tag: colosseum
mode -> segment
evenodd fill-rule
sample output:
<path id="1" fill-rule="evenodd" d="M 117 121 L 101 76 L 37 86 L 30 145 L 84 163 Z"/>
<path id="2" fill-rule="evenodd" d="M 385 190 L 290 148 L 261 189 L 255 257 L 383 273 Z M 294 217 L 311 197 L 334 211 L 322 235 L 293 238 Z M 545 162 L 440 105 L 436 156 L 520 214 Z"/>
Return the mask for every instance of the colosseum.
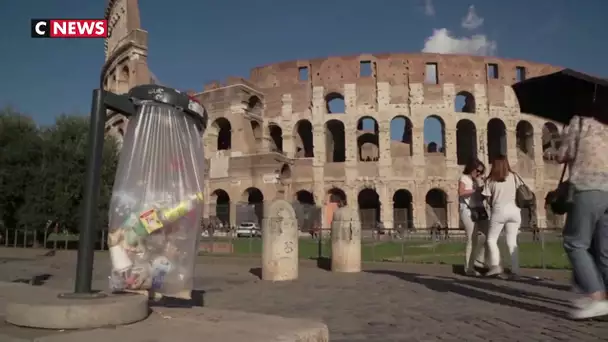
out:
<path id="1" fill-rule="evenodd" d="M 413 53 L 366 54 L 284 62 L 253 68 L 248 78 L 229 77 L 223 82 L 212 82 L 194 94 L 207 109 L 210 123 L 202 138 L 207 161 L 205 216 L 233 225 L 254 214 L 255 219 L 261 219 L 265 201 L 281 198 L 294 202 L 302 222 L 320 221 L 321 210 L 307 210 L 325 205 L 331 193 L 359 209 L 363 228 L 370 229 L 380 222 L 386 228 L 425 228 L 439 224 L 444 227 L 459 228 L 457 182 L 466 161 L 475 155 L 487 164 L 499 155 L 506 154 L 514 168 L 534 191 L 537 199 L 537 208 L 522 211 L 523 226 L 554 227 L 559 219 L 545 211 L 543 204 L 545 194 L 557 184 L 562 168 L 549 158 L 555 145 L 551 137 L 559 131 L 555 123 L 521 112 L 511 85 L 524 79 L 560 71 L 558 67 L 524 61 L 485 57 Z M 106 12 L 112 36 L 106 41 L 106 59 L 103 69 L 105 89 L 124 94 L 133 86 L 156 81 L 147 67 L 147 32 L 141 29 L 137 0 L 110 0 Z M 121 116 L 114 116 L 107 124 L 106 133 L 120 139 L 128 120 Z"/>

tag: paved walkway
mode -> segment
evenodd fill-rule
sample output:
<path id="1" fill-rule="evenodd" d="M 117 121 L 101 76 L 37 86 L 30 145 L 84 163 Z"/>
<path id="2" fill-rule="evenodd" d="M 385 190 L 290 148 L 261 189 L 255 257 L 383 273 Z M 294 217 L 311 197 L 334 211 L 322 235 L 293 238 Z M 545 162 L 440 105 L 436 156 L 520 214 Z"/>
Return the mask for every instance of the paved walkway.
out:
<path id="1" fill-rule="evenodd" d="M 524 283 L 461 277 L 453 274 L 450 267 L 417 265 L 406 265 L 391 263 L 370 265 L 361 274 L 335 274 L 315 268 L 313 263 L 302 263 L 299 281 L 284 283 L 271 283 L 259 281 L 249 270 L 259 264 L 257 260 L 217 258 L 200 258 L 197 267 L 196 287 L 202 293 L 205 306 L 224 309 L 234 309 L 293 317 L 304 317 L 323 320 L 329 325 L 332 341 L 515 341 L 599 341 L 608 338 L 608 322 L 573 322 L 563 318 L 571 295 L 568 291 L 565 273 L 555 272 L 549 274 L 559 277 L 561 281 L 531 280 Z M 48 275 L 39 279 L 49 286 L 71 289 L 75 263 L 73 254 L 27 260 L 11 260 L 0 264 L 0 280 L 27 279 L 35 275 Z M 107 255 L 101 255 L 96 259 L 95 284 L 98 288 L 106 288 L 109 263 Z M 539 270 L 531 274 L 542 274 Z"/>

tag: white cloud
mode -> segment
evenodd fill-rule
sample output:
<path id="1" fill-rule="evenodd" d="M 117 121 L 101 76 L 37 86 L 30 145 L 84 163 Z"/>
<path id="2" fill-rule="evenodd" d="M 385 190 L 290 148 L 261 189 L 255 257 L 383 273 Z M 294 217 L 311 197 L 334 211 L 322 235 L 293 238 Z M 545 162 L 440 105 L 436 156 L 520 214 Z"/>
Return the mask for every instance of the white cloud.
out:
<path id="1" fill-rule="evenodd" d="M 450 34 L 450 32 L 445 28 L 440 29 L 435 29 L 432 35 L 426 39 L 422 52 L 430 53 L 451 54 L 485 55 L 494 55 L 497 50 L 497 43 L 491 40 L 485 35 L 481 34 L 477 34 L 470 37 L 456 37 Z"/>
<path id="2" fill-rule="evenodd" d="M 490 40 L 485 34 L 481 33 L 468 36 L 459 37 L 452 35 L 446 27 L 439 29 L 434 29 L 432 35 L 425 39 L 424 47 L 421 52 L 431 53 L 450 54 L 485 55 L 494 55 L 497 50 L 497 45 L 496 41 Z M 467 15 L 461 20 L 461 26 L 466 29 L 472 30 L 480 27 L 484 24 L 484 19 L 478 16 L 473 5 L 471 5 L 468 10 Z"/>
<path id="3" fill-rule="evenodd" d="M 424 0 L 424 9 L 425 15 L 430 16 L 435 16 L 435 9 L 432 0 Z"/>
<path id="4" fill-rule="evenodd" d="M 478 16 L 475 9 L 474 5 L 470 5 L 467 14 L 462 20 L 461 22 L 461 26 L 466 29 L 473 30 L 478 28 L 482 26 L 484 22 L 484 18 Z"/>

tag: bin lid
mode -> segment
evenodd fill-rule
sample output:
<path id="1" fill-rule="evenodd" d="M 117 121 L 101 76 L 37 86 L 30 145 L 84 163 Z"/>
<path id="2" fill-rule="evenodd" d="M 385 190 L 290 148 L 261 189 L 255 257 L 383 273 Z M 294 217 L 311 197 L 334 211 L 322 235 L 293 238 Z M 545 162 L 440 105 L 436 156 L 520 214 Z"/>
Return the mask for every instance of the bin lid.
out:
<path id="1" fill-rule="evenodd" d="M 187 94 L 171 88 L 153 84 L 139 85 L 131 89 L 128 94 L 130 98 L 134 98 L 139 100 L 150 101 L 171 105 L 191 116 L 195 121 L 198 127 L 202 131 L 204 131 L 207 125 L 208 115 L 205 108 L 195 99 Z"/>

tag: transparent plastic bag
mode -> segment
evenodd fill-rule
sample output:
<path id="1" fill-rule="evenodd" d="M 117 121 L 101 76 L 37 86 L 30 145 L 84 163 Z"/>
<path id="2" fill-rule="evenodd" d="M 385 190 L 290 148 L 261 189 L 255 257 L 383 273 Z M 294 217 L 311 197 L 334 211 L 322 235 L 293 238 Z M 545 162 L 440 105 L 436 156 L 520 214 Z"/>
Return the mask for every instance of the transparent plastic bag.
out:
<path id="1" fill-rule="evenodd" d="M 139 104 L 137 114 L 130 119 L 124 138 L 110 204 L 108 244 L 113 268 L 110 277 L 110 287 L 112 291 L 132 291 L 151 290 L 157 293 L 179 297 L 189 296 L 193 286 L 193 277 L 198 241 L 201 233 L 204 157 L 201 138 L 202 134 L 193 117 L 170 105 L 145 100 Z"/>

